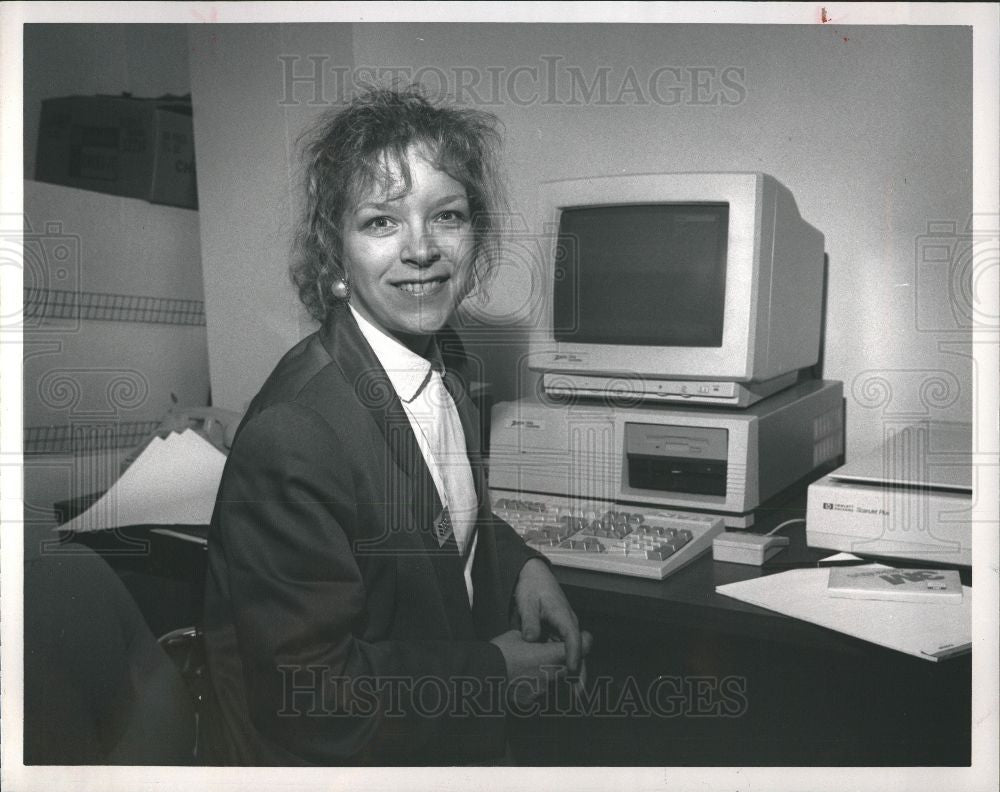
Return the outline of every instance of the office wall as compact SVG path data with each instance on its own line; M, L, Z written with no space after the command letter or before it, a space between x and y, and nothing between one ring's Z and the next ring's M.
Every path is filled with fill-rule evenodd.
M209 401L209 378L197 212L32 180L41 100L73 94L122 93L144 96L189 93L186 31L181 25L27 25L24 30L24 217L15 219L25 228L24 272L25 302L23 369L25 522L43 527L53 523L52 502L105 490L117 477L123 457L153 430L174 403L200 407ZM77 313L68 314L60 308L75 305Z
M242 411L282 354L311 328L292 290L287 271L298 206L297 138L320 107L294 102L284 103L280 56L289 53L323 53L331 63L350 67L351 35L350 25L229 25L191 27L189 40L204 271L206 310L214 404Z
M209 383L205 326L199 323L202 294L197 212L61 186L27 180L23 183L25 216L31 224L24 279L26 289L49 289L41 304L63 304L69 295L94 295L80 298L84 319L60 317L55 310L37 312L30 305L24 331L24 421L26 428L105 418L127 422L159 421L172 405L171 392L183 406L206 405ZM129 309L114 295L138 295L146 298L145 310ZM134 394L116 400L110 396L117 378L129 383L116 386ZM160 321L128 321L128 315ZM75 399L61 390L72 387Z
M443 82L498 114L505 124L513 208L529 229L537 228L538 182L572 176L670 170L764 170L791 188L803 216L825 233L829 264L823 375L846 383L848 455L871 450L891 423L916 420L971 421L971 365L967 324L962 317L962 270L949 260L928 264L928 229L955 256L954 227L960 234L971 213L971 36L964 28L783 26L357 24L349 27L282 26L280 45L220 52L229 78L191 64L195 100L236 102L227 112L255 123L195 129L200 138L213 134L229 151L229 179L246 170L246 162L275 173L272 188L281 193L294 185L287 175L288 140L319 108L340 98L330 67L399 69L401 75L419 73L431 88ZM476 345L486 359L497 398L513 398L531 390L523 370L524 332L515 327L504 339ZM256 228L276 228L276 207L267 200L217 215L218 248L239 248ZM515 315L528 298L516 267L508 267L492 287L490 303L475 313L479 317ZM296 83L294 111L282 107L283 124L269 125L285 87L278 52L295 57L298 74L311 72L313 56L324 65L322 84ZM237 402L253 393L244 371L230 383L217 384ZM262 371L270 366L245 356L243 370ZM271 141L270 161L259 161L264 137ZM206 272L219 265L206 248ZM197 42L220 33L194 30ZM260 307L272 306L276 296L270 291ZM285 313L286 335L292 332L291 314ZM285 238L266 252L277 256Z

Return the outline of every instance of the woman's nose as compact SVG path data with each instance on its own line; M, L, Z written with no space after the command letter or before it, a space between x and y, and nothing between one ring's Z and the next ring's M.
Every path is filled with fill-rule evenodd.
M413 266L422 267L430 266L441 258L441 252L432 234L427 233L422 229L414 229L401 251L401 260Z

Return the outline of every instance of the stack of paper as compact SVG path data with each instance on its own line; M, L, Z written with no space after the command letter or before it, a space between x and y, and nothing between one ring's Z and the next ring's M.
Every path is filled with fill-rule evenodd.
M109 490L85 512L58 528L81 533L133 525L170 525L185 524L204 525L210 522L226 456L191 429L179 434L173 432L165 439L155 438Z
M835 630L880 645L933 661L964 652L971 648L971 588L965 587L961 604L868 600L836 598L827 596L828 569L809 568L792 570L716 587L717 593Z

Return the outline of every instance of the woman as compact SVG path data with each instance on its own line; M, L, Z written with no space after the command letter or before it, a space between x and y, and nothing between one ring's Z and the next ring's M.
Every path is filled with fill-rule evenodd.
M577 674L589 643L545 562L506 525L492 516L479 453L478 417L463 385L467 365L458 338L446 325L454 310L495 259L502 200L495 156L499 141L492 115L433 105L413 89L370 91L318 126L308 150L306 217L292 274L302 300L323 327L287 352L248 409L227 461L210 533L205 612L206 649L215 698L208 708L204 741L209 762L248 764L453 763L488 759L504 752L504 704L538 695L553 670Z

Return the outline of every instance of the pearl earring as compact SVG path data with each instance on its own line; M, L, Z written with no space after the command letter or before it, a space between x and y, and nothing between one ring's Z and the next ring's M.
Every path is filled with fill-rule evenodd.
M346 278L338 278L331 284L331 294L337 299L345 302L349 300L351 291L349 283Z

